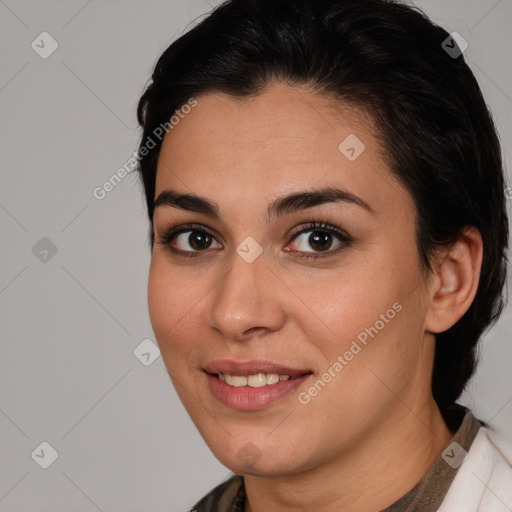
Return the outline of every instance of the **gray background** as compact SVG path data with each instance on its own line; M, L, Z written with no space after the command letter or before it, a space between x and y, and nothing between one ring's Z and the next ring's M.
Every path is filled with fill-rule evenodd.
M159 54L201 14L208 12L215 2L193 1L0 0L0 53L1 156L0 219L2 232L0 278L1 335L0 408L1 461L0 472L0 511L182 511L231 473L211 455L177 398L160 357L146 367L132 351L145 339L154 339L147 312L146 285L150 254L147 243L147 224L143 196L135 174L128 176L100 201L92 193L120 168L135 151L139 137L135 114L136 104ZM434 0L414 2L449 31L458 31L470 44L464 56L474 71L493 112L502 139L505 162L509 163L512 144L511 0ZM510 304L496 327L483 339L480 368L463 400L478 416L505 431L512 423L512 344L512 318ZM45 30L60 45L51 56L43 60L30 45ZM58 458L47 470L38 466L51 452L33 451L45 440L58 452Z

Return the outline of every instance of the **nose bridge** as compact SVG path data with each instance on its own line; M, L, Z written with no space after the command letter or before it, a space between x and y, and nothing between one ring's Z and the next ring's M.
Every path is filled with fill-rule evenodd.
M251 252L250 244L247 252L247 246L242 243L232 257L230 268L214 289L213 299L209 306L208 319L210 326L222 332L224 336L233 339L242 339L247 331L254 328L276 330L284 319L284 313L279 306L277 297L274 293L274 286L271 278L272 274L266 267L265 256L261 254L252 260L245 256Z

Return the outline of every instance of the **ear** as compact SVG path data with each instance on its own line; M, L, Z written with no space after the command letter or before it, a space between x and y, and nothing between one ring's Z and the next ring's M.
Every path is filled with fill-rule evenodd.
M432 333L440 333L450 328L466 313L474 299L478 288L483 255L483 244L480 232L474 227L470 226L464 229L455 243L439 251L435 270L435 274L430 284L430 301L425 322L425 329Z

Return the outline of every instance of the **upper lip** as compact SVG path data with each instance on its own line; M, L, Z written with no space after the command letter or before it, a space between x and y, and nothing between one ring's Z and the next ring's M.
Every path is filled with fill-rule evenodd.
M307 369L296 369L273 362L262 360L239 361L223 359L214 361L207 364L204 369L207 373L214 374L220 373L241 376L247 376L259 373L275 373L281 375L298 376L312 372Z

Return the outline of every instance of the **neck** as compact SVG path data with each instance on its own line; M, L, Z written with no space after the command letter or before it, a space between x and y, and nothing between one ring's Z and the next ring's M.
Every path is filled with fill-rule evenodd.
M347 512L376 512L388 507L408 492L421 480L454 435L447 427L435 402L432 398L422 409L412 412L400 404L394 417L379 424L369 437L348 448L324 464L298 474L266 477L246 475L244 479L247 498L245 512L261 512L271 510L330 512L342 509Z

